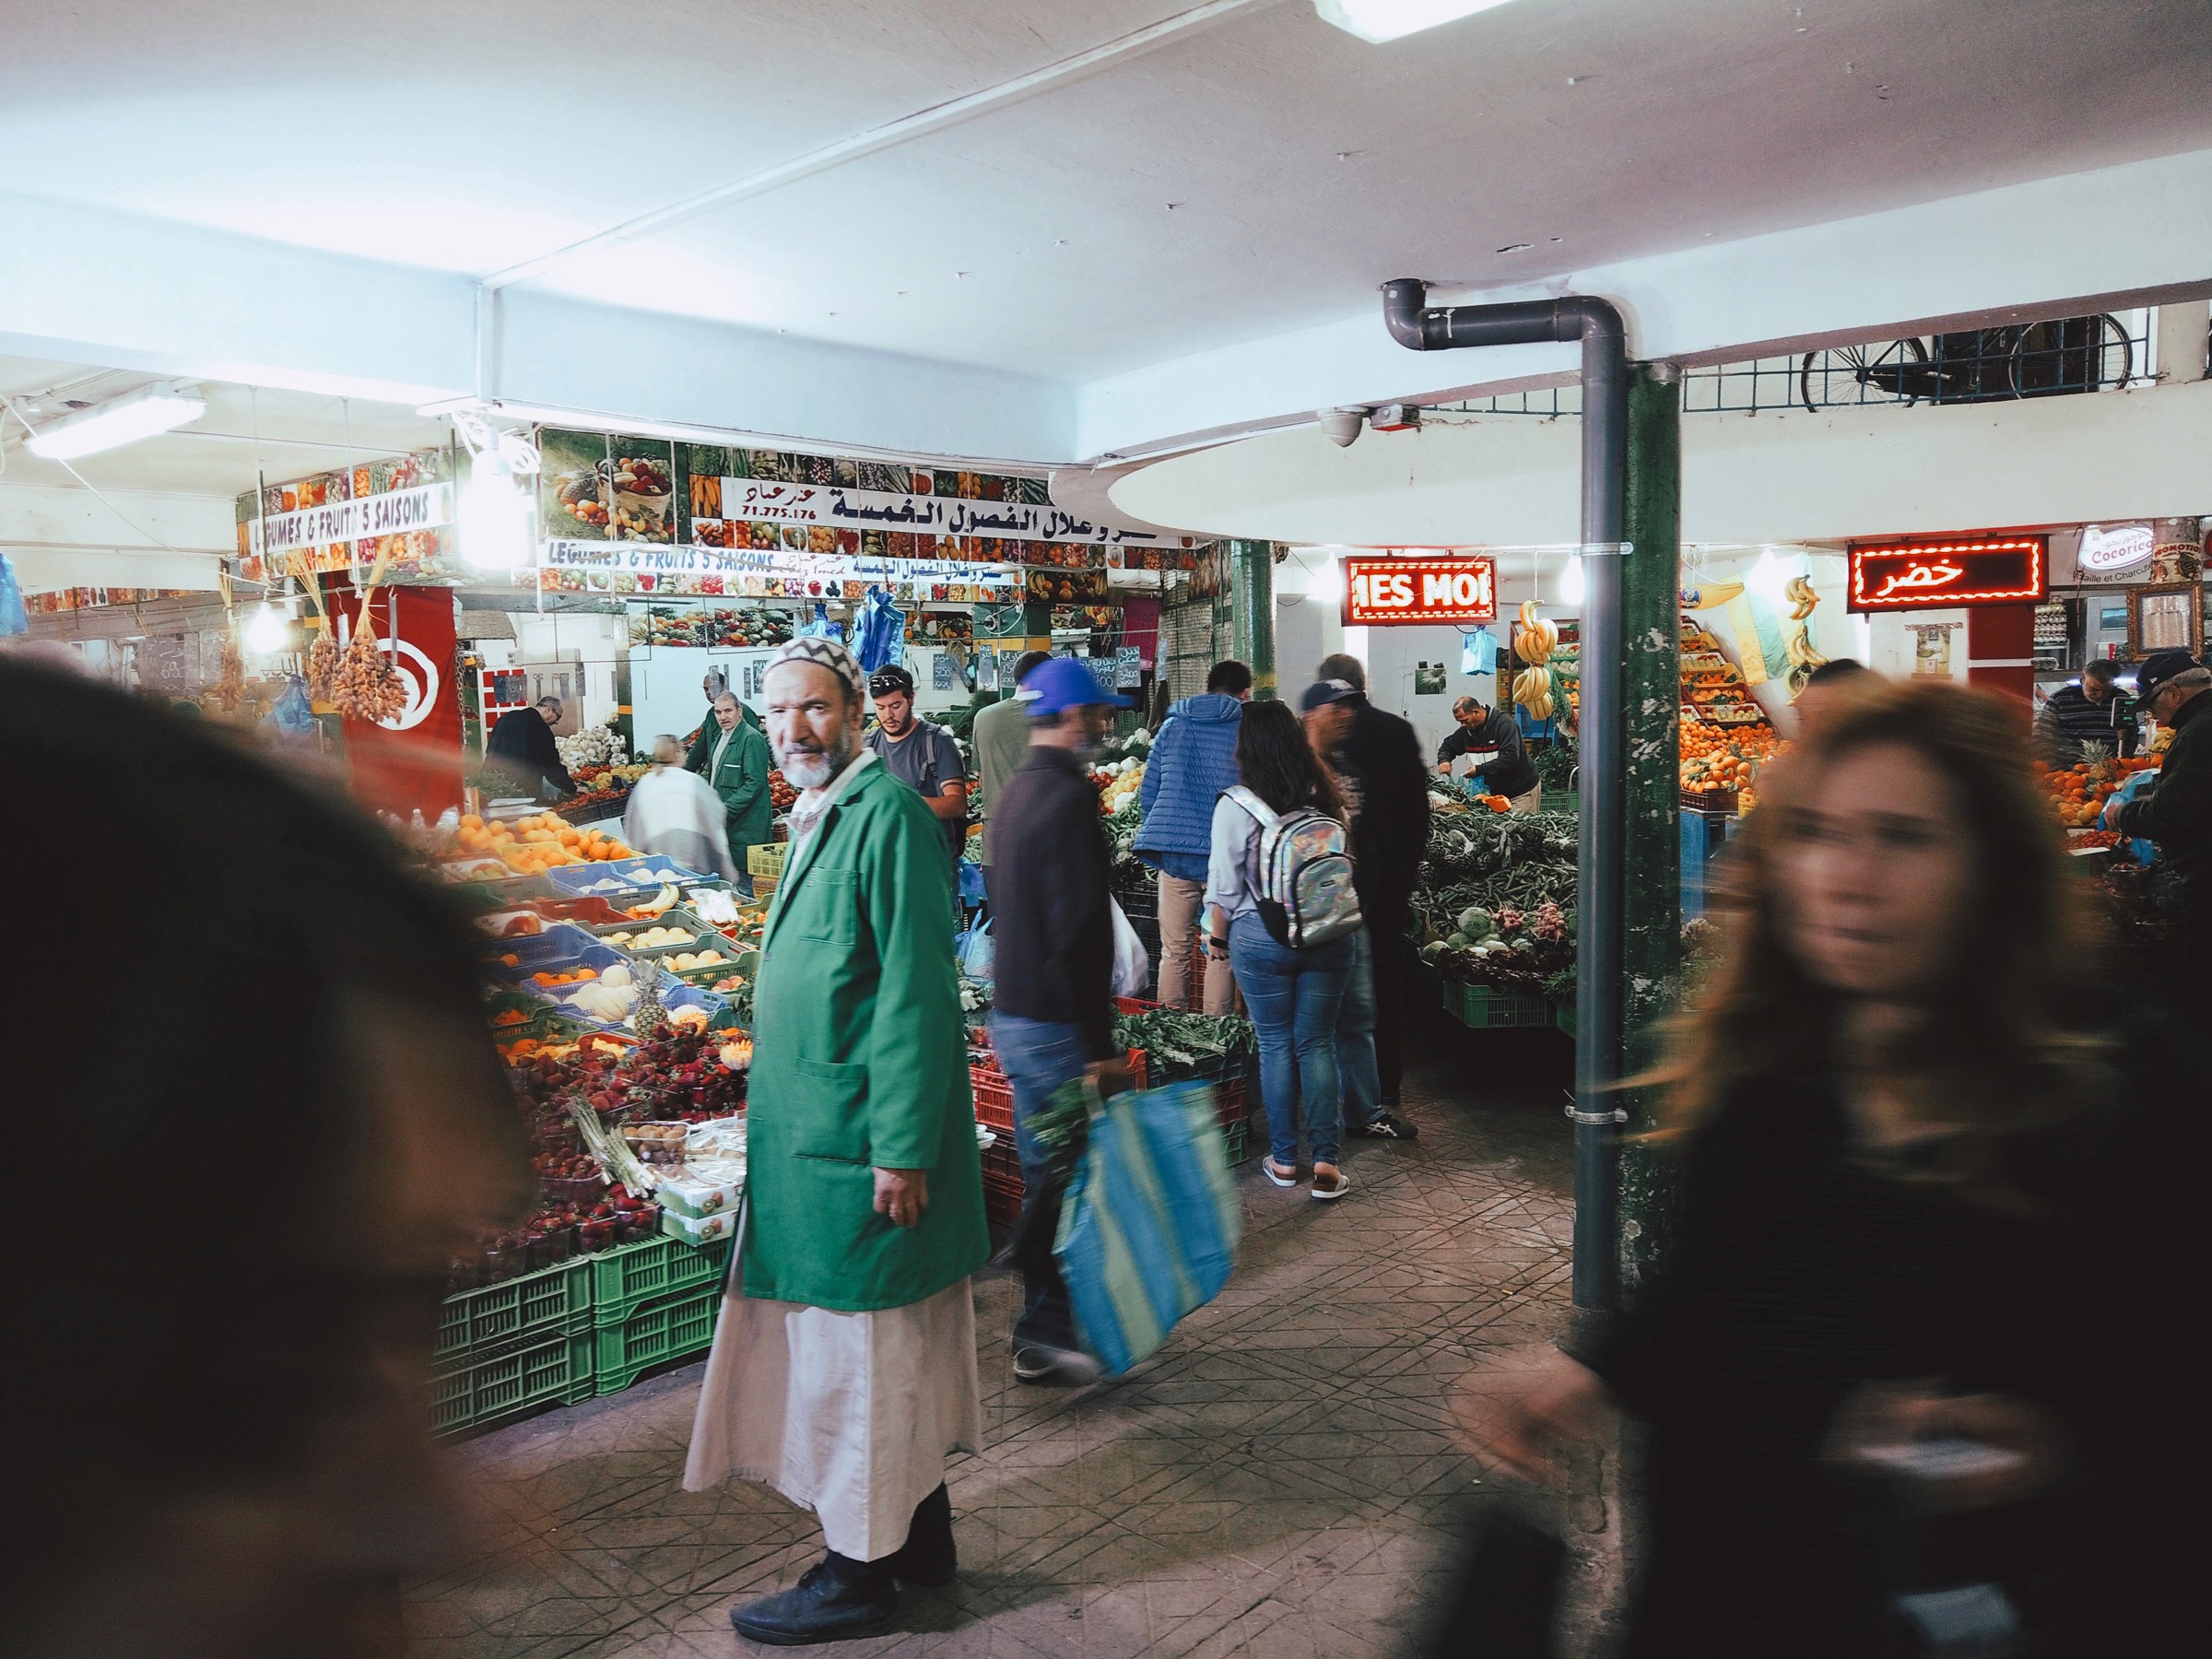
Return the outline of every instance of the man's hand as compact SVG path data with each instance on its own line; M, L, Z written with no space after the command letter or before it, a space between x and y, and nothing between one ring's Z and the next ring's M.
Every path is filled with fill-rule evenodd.
M2117 831L2119 828L2119 817L2125 803L2116 794L2107 800L2102 809L2100 819L2100 827L2107 830Z
M875 1169L875 1191L874 1208L900 1228L912 1228L918 1225L927 1204L926 1171L922 1170L901 1171Z

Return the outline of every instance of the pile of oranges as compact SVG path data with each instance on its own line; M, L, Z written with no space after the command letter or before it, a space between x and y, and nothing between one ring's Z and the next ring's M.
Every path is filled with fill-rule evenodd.
M2070 829L2094 827L2107 800L2123 787L2133 773L2157 766L2155 759L2140 757L2078 763L2066 769L2052 769L2040 760L2031 765L2051 796L2060 822Z
M637 857L635 852L597 828L581 829L549 812L515 820L512 825L499 819L486 820L475 814L464 815L453 835L455 850L491 853L523 874L535 874L553 867Z
M594 981L599 977L595 970L584 966L571 971L550 972L541 971L531 975L532 982L541 986L569 985Z

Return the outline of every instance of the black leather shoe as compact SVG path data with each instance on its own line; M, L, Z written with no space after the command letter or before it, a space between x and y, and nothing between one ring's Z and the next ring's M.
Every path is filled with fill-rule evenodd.
M949 1585L957 1575L957 1550L952 1531L948 1492L942 1484L917 1506L905 1544L890 1557L872 1565L905 1583L927 1589L940 1589Z
M775 1646L801 1646L884 1634L893 1628L899 1609L898 1591L890 1574L876 1570L851 1574L835 1560L826 1560L808 1570L796 1586L732 1609L729 1618L737 1634L759 1644Z

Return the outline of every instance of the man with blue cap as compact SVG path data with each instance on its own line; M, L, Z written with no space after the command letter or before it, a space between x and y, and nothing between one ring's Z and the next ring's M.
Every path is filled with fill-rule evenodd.
M1127 1072L1113 1033L1114 928L1110 890L1111 853L1100 822L1098 794L1084 764L1110 730L1111 711L1128 702L1101 688L1085 662L1056 656L1034 667L1022 683L1030 720L1030 747L992 813L994 883L993 1045L1013 1090L1018 1149L1026 1181L1024 1230L1050 1238L1057 1217L1041 1212L1050 1200L1050 1160L1030 1133L1030 1121L1060 1087L1089 1073L1110 1090L1128 1084ZM1100 1373L1077 1345L1067 1291L1048 1252L1021 1252L1026 1301L1012 1341L1015 1376L1025 1382L1085 1382Z

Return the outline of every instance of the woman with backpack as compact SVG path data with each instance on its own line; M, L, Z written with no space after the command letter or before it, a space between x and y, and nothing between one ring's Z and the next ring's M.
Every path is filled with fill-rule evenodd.
M1298 1140L1301 1101L1312 1168L1311 1196L1324 1201L1342 1197L1349 1184L1337 1161L1343 1125L1335 1033L1360 923L1340 800L1288 705L1272 700L1247 705L1236 742L1239 784L1219 796L1213 814L1206 896L1207 956L1228 957L1257 1031L1270 1145L1263 1171L1280 1188L1299 1182Z

